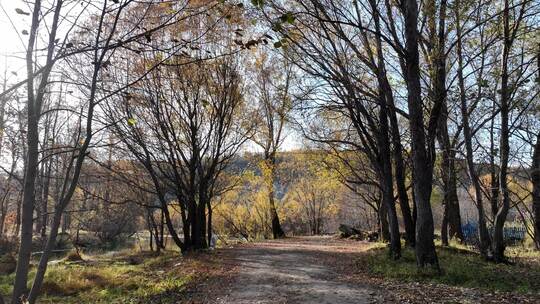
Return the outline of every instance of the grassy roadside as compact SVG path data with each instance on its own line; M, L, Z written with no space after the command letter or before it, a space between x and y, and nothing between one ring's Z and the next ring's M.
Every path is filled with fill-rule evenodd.
M357 266L375 276L407 282L423 282L436 283L460 287L480 288L489 291L528 293L538 293L540 289L540 264L535 254L527 254L525 258L518 253L514 256L515 264L511 265L494 264L481 259L478 254L467 250L449 247L438 247L437 253L444 272L440 275L430 270L420 271L416 268L414 251L409 248L404 249L402 259L395 261L388 259L386 249L378 247L367 250L357 259Z
M119 253L112 256L86 256L83 261L72 262L65 260L53 262L48 269L40 298L38 303L64 303L68 304L101 303L147 303L151 302L168 303L180 303L187 289L201 281L205 280L223 270L215 261L214 253L202 253L197 256L182 257L176 252L168 251L158 256L148 253ZM7 276L0 276L0 291L5 297L10 294L14 274Z

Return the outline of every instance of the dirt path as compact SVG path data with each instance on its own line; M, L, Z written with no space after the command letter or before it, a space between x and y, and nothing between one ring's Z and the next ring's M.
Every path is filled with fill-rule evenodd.
M343 253L358 250L358 243L353 247L327 237L312 237L308 238L296 238L279 241L272 241L247 245L234 249L233 262L239 266L238 271L232 285L221 292L223 293L216 303L260 304L267 303L287 303L294 304L315 303L328 304L332 303L351 304L376 303L380 297L379 292L372 287L346 283L325 262L326 255L337 252Z
M419 304L434 303L540 303L538 297L533 294L522 294L514 292L499 292L481 289L446 285L426 282L402 281L382 278L369 273L359 258L368 250L373 247L373 243L338 239L333 237L299 237L287 239L244 244L226 248L220 248L211 256L220 275L210 274L204 282L193 286L189 297L181 303L200 304L294 304L315 303L320 304L409 303Z

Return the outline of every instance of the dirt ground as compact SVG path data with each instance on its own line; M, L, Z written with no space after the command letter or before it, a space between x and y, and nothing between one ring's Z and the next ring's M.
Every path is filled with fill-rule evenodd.
M355 261L360 252L370 249L370 243L338 239L328 236L321 237L299 237L238 245L221 249L216 252L222 268L227 269L228 275L210 279L202 285L195 286L187 303L238 304L265 304L269 303L298 304L319 303L323 304L406 303L540 303L537 299L512 293L489 293L482 290L416 282L404 283L374 277L355 270Z
M235 261L239 264L239 271L234 281L234 285L229 287L215 303L261 304L272 303L312 303L331 304L335 303L350 304L376 303L382 292L371 287L362 285L345 283L339 280L339 275L329 267L321 261L321 253L343 249L340 244L332 244L328 241L321 238L313 239L303 238L252 244L236 249Z

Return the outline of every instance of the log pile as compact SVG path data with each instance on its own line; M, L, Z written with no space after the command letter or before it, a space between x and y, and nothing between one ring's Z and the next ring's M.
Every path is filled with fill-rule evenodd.
M356 240L361 240L366 241L373 242L377 241L379 237L379 233L376 231L364 231L345 224L340 224L339 229L341 238L346 238Z

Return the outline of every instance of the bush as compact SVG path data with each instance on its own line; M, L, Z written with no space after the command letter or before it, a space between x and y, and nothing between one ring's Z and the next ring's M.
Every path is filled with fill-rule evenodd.
M13 256L12 254L3 254L5 255L0 255L0 275L5 275L10 274L14 272L16 268L16 260Z
M104 205L85 215L85 219L82 219L86 231L93 234L99 240L99 246L105 249L113 249L124 243L126 241L127 237L137 232L139 223L139 215L140 209L131 204L122 204L120 205Z
M15 238L11 238L1 237L0 240L0 256L8 254L13 254L17 251L18 244L17 240Z

